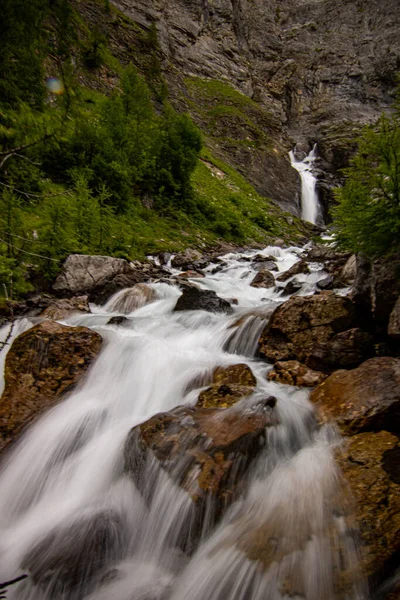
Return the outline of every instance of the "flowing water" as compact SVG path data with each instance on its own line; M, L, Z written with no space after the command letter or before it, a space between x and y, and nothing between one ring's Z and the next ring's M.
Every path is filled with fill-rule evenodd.
M258 336L274 308L287 299L282 288L259 289L249 286L256 272L252 258L261 251L225 255L218 263L207 266L205 279L191 281L199 287L216 291L222 298L237 300L233 316L199 311L172 312L181 291L174 285L154 282L152 302L131 311L122 291L102 307L92 306L92 314L76 315L66 321L71 325L84 325L98 331L105 340L104 348L80 388L38 420L8 456L0 475L0 581L8 580L27 571L31 576L9 589L7 597L14 600L291 600L364 599L363 587L348 576L357 561L356 545L341 510L339 494L340 483L332 454L339 440L330 428L316 428L307 391L267 381L266 372L272 367L256 357ZM273 394L278 400L274 412L278 425L268 428L266 446L260 453L236 500L217 525L210 521L189 553L182 551L180 541L190 528L191 498L160 470L148 470L146 485L152 494L141 494L124 469L124 443L131 428L157 413L185 404L195 404L200 390L192 388L218 365L229 365L247 362L258 380L254 398L246 399L250 411L254 400ZM277 275L291 267L303 253L303 249L268 247L261 254L276 257ZM318 280L326 276L321 265L311 264L311 274L300 276L303 296L313 291ZM107 325L109 318L120 313L128 317L122 326ZM24 320L17 325L14 335L28 328L31 322ZM237 318L251 311L253 315L242 323Z
M313 224L317 223L319 216L319 206L318 195L316 189L316 179L313 174L312 167L317 155L316 143L310 153L302 160L298 160L292 150L289 154L291 161L292 167L298 171L301 179L301 218Z

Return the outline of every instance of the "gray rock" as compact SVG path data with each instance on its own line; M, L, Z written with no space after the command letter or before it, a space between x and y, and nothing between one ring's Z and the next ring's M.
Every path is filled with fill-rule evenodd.
M174 309L175 311L192 310L204 310L212 312L231 312L231 307L228 301L218 297L216 293L210 290L201 290L195 287L185 287L183 290L182 296L180 296Z
M329 290L333 289L334 285L334 278L330 275L327 276L316 283L317 287L321 290Z
M129 263L124 259L105 256L95 256L72 254L66 259L61 272L53 285L53 290L59 294L72 295L91 291L95 288L104 285L118 275L127 274L133 271Z

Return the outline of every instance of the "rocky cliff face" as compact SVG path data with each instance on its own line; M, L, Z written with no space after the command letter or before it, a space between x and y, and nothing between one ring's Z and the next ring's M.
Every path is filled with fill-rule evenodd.
M400 3L396 0L219 0L114 0L114 4L144 29L154 23L157 29L163 69L169 83L174 102L189 109L208 134L209 142L216 153L228 159L254 183L257 189L295 211L298 200L298 177L290 168L286 153L296 141L306 149L317 140L324 163L323 168L334 173L345 164L352 147L354 131L358 124L373 121L384 110L389 108L393 98L396 70L400 70ZM225 88L216 89L204 80L225 82L243 94L241 101Z

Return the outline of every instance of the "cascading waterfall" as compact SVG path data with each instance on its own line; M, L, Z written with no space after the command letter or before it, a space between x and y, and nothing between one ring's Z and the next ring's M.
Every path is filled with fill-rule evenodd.
M76 315L66 321L71 325L84 325L100 332L107 343L82 386L38 420L8 456L0 476L0 581L9 580L28 570L29 577L8 590L10 600L297 600L354 600L366 598L362 583L348 579L340 588L340 577L351 572L357 560L356 546L341 509L339 479L333 456L338 440L329 427L317 428L306 391L268 381L266 376L269 366L255 358L256 338L273 309L285 299L280 288L260 289L249 286L256 272L250 261L259 251L223 256L219 272L212 274L216 265L208 266L205 278L190 283L216 291L221 297L238 299L234 315L214 314L203 311L171 312L181 292L177 286L153 283L154 301L127 314L127 305L120 293L104 307L92 307L94 314ZM278 400L273 410L277 425L266 430L266 445L243 482L237 498L219 522L212 519L212 506L205 513L201 532L188 550L182 542L193 534L192 506L188 494L151 461L146 467L145 488L138 489L124 468L124 445L131 428L159 412L168 411L179 405L195 405L200 387L216 367L242 363L249 364L258 381L254 396L244 400L251 412L259 399L273 394ZM302 249L268 247L261 254L276 256L278 275L298 261ZM312 264L313 273L303 276L304 294L327 274ZM127 318L122 327L107 325L109 317L123 313Z
M297 159L293 150L289 154L292 166L298 171L301 179L301 218L313 224L316 224L319 217L319 208L318 195L316 191L316 179L312 171L312 166L317 156L317 144L314 144L313 148L309 154L302 160Z

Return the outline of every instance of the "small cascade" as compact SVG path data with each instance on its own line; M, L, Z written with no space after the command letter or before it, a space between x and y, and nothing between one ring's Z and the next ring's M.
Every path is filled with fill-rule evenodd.
M301 218L315 225L320 215L319 206L318 195L316 191L316 179L312 172L313 164L317 156L317 144L314 144L313 148L309 154L302 160L298 160L294 151L290 151L289 155L293 169L294 168L299 172L301 179Z

